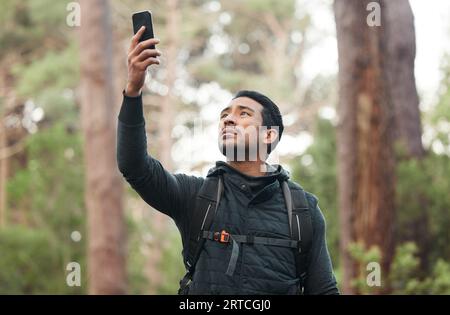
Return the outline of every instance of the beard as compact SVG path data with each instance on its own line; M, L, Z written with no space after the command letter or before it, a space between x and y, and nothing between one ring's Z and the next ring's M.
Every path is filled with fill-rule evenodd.
M257 161L259 157L259 159L263 159L261 152L257 149L261 146L257 143L251 145L247 144L237 144L236 142L228 143L219 140L219 149L223 155L227 158L228 161Z

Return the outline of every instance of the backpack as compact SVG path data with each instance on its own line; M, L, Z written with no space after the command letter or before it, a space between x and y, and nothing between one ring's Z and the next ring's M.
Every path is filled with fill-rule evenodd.
M224 230L213 232L209 231L213 221L223 193L223 178L221 173L217 176L206 177L204 182L200 189L196 199L196 205L193 210L188 233L189 237L184 247L183 252L184 263L187 271L185 275L180 281L179 295L188 294L189 287L194 273L196 264L199 258L204 245L207 239L224 243L232 243L233 247L229 265L226 273L232 276L239 252L239 248L236 243L258 244L291 247L294 252L296 268L296 274L300 281L298 290L299 294L304 294L304 284L307 268L307 256L311 247L313 234L310 210L308 204L304 190L298 185L293 184L290 180L280 180L280 184L282 189L286 205L290 229L291 240L245 235L234 235L230 234Z

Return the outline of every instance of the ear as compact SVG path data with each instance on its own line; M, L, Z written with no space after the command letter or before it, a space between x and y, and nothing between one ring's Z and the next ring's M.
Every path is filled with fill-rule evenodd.
M263 142L267 145L272 144L270 143L275 144L276 141L278 136L278 132L276 129L272 128L271 129L267 129L263 138ZM272 147L273 149L273 146Z

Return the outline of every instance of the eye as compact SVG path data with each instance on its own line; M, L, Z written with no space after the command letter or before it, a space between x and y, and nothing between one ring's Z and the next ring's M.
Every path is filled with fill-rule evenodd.
M245 115L249 116L251 115L247 112L243 112L242 111L241 116L245 114Z
M222 119L227 116L227 113L224 113L220 115L220 119Z

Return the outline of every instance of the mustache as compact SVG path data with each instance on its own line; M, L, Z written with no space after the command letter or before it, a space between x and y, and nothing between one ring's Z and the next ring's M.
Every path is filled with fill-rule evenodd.
M258 132L261 130L261 126L257 126L251 125L246 127L238 126L226 126L220 129L220 135L222 135L225 133L229 133L241 135L247 132L247 131L251 131L253 129Z
M225 127L221 129L221 135L225 134L226 133L238 134L238 132L237 128L233 127Z

